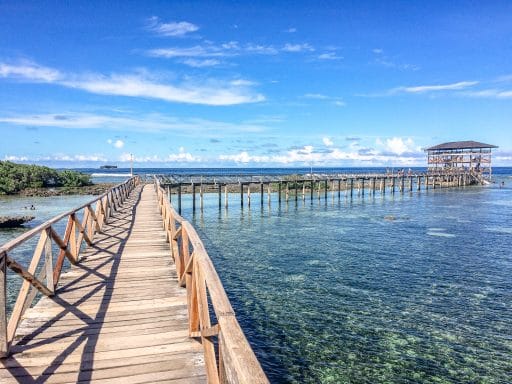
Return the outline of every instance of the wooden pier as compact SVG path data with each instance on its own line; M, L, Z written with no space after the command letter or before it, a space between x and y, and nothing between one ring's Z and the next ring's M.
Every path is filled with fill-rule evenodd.
M90 382L113 383L264 383L268 382L236 319L235 315L209 257L193 227L176 213L158 183L142 185L138 178L133 178L89 203L46 222L0 248L0 352L0 383L86 383ZM23 279L18 297L9 318L7 314L7 271L12 271ZM30 265L25 266L10 256L14 249L39 235ZM56 222L67 220L66 230L62 238L54 229ZM72 266L65 271L67 261ZM34 301L38 293L43 297Z
M239 203L241 207L250 206L256 199L262 206L266 200L270 204L272 193L276 193L278 203L291 201L322 199L328 200L329 192L333 198L341 199L342 193L347 198L362 198L366 196L385 195L387 191L392 194L451 187L462 187L484 183L479 174L469 171L437 172L426 173L364 174L318 174L275 176L251 176L235 175L213 176L183 176L164 175L156 176L181 215L182 207L182 194L187 193L191 194L191 203L193 212L198 208L197 199L199 197L199 208L203 209L205 193L218 193L218 207L229 207L229 195L240 194Z

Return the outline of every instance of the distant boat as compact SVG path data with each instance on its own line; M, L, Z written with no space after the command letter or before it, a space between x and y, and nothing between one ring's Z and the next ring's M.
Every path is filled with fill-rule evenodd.
M115 169L119 168L115 165L104 165L100 166L100 169Z

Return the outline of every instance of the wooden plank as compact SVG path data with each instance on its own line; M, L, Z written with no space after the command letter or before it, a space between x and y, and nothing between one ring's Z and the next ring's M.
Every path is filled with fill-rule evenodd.
M0 252L0 358L6 356L8 352L7 322L7 252Z
M112 209L110 219L102 226L103 234L98 234L93 246L83 251L80 263L61 275L55 300L44 299L26 312L11 350L13 357L4 359L0 377L2 383L31 381L52 383L77 382L125 383L140 382L206 382L202 344L189 337L186 291L179 287L174 263L170 257L156 203L155 191L145 187L139 202L138 195L131 195L117 213ZM84 226L94 227L93 215L84 213ZM134 203L138 203L137 212L131 227L126 218L130 217ZM62 239L50 233L60 247L66 244L66 235ZM75 230L81 234L83 228L74 217ZM78 252L80 235L76 240ZM206 335L215 331L205 330ZM111 209L116 203L110 202Z
M26 270L19 264L7 256L6 257L7 266L12 270L18 274L24 279L10 318L7 328L7 337L8 343L12 341L17 327L26 306L25 304L28 296L31 285L32 285L48 296L53 293L47 287L34 276L37 266L46 245L47 236L47 232L43 231L40 237L34 252L30 265Z

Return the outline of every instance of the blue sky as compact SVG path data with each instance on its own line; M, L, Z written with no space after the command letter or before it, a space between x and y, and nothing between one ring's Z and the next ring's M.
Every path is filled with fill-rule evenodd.
M132 153L137 166L155 167L340 166L402 166L425 165L423 148L446 141L473 140L498 145L493 162L498 165L512 165L512 2L508 1L408 1L228 2L208 1L58 2L0 1L0 159L69 167L85 167L106 164L126 165Z

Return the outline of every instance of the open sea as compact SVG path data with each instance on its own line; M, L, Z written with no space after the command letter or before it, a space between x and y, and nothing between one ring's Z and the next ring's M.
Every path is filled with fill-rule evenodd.
M262 205L258 193L252 193L252 206L241 209L239 193L230 194L228 208L219 208L217 194L205 194L204 209L192 213L190 196L183 195L182 214L195 225L214 263L246 335L272 383L511 383L512 372L512 168L494 168L494 184L486 186L415 191L411 192L349 198L342 190L340 199L329 192L328 199L302 200L279 204L275 193L269 206L266 194ZM0 214L27 214L23 206L36 204L36 219L29 228L92 197L86 196L39 198L8 198L0 196ZM277 169L223 170L224 174L286 174L311 172L309 168L299 169ZM95 175L93 180L116 181L115 173L128 173L124 170L105 170L104 176ZM364 173L365 169L315 169L316 173ZM0 244L22 233L22 230L0 231ZM178 173L174 170L137 169L136 174ZM219 174L219 170L178 170L184 174ZM16 257L30 259L30 248L28 244ZM366 172L374 172L380 169L370 168Z

